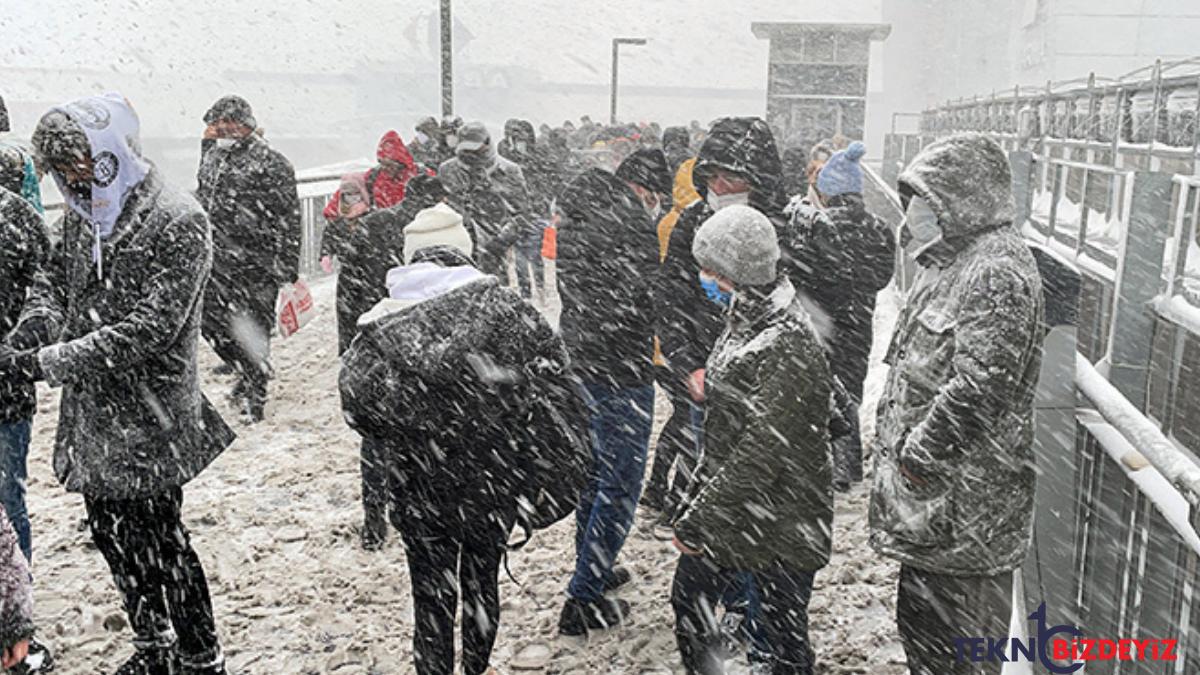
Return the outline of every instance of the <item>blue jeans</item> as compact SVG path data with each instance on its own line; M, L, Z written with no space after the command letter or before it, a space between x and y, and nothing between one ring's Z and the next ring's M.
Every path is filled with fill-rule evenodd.
M31 560L31 528L25 501L27 473L27 457L30 440L31 421L25 420L19 422L0 424L0 500L17 535L20 548L27 560Z
M722 602L728 609L740 610L743 616L740 628L742 636L748 643L748 657L751 662L770 661L771 648L767 640L766 631L763 625L761 599L753 573L747 572L738 572L725 592Z
M652 384L630 388L616 388L603 383L584 383L583 389L589 412L594 454L593 474L581 497L576 513L576 566L568 587L568 595L583 602L595 602L602 597L605 582L630 530L641 491L651 429L654 401L654 390Z

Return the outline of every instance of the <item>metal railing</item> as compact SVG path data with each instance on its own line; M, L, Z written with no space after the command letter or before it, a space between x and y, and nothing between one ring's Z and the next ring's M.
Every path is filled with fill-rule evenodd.
M1035 156L1035 177L1029 222L1049 240L1056 241L1069 248L1071 257L1087 256L1115 271L1117 255L1129 216L1134 172L1100 165L1054 158Z

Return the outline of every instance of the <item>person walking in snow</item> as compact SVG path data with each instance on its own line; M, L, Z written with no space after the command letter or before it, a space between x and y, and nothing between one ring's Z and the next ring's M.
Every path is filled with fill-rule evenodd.
M234 435L200 390L196 359L204 289L212 262L212 236L207 217L193 198L165 184L158 170L140 155L139 119L125 98L114 93L80 99L51 110L38 122L32 146L55 180L68 205L61 224L62 244L39 274L10 341L15 345L51 335L39 348L7 354L0 361L2 376L41 380L62 390L53 461L54 472L67 491L82 494L93 541L108 563L134 633L135 653L116 673L214 675L226 672L205 574L181 519L183 487L234 441Z
M499 155L517 164L521 169L527 183L529 199L529 217L533 225L523 229L514 246L514 263L519 290L525 298L532 299L537 288L545 298L545 272L542 253L544 231L550 224L550 206L558 190L557 169L549 149L540 145L537 141L533 126L528 120L510 119L505 124L505 137L497 147Z
M399 133L394 130L389 130L381 137L376 152L378 165L361 174L366 190L367 205L371 209L383 209L399 204L405 197L407 184L413 177L427 172L419 167L416 160L403 141ZM325 206L323 213L326 220L337 220L341 204L340 190L335 192Z
M531 218L530 197L524 173L518 164L498 155L492 143L490 134L481 122L470 122L458 131L455 157L443 163L437 173L450 195L450 202L455 211L463 215L474 237L476 258L481 271L507 280L507 253L513 245L539 227Z
M777 270L781 255L774 226L766 216L749 206L735 205L718 210L696 233L692 248L705 280L730 302L725 329L706 365L706 406L704 455L686 501L675 521L675 546L682 552L671 589L678 645L687 673L724 673L720 654L722 639L713 613L730 588L742 583L740 576L749 575L761 599L761 623L770 647L773 673L812 674L815 662L808 639L808 608L815 572L830 560L833 505L829 432L832 403L831 379L824 348L789 278Z
M896 237L887 224L867 210L863 198L863 172L861 161L867 148L857 141L830 156L815 173L813 187L807 198L794 198L788 207L792 226L807 245L800 248L796 264L804 270L804 287L828 317L833 331L831 362L833 373L847 393L843 414L854 430L835 443L834 481L838 490L847 490L850 483L862 481L862 450L857 421L873 338L873 318L876 295L892 280Z
M385 280L389 269L405 264L405 229L426 208L445 201L447 195L438 178L425 174L416 175L407 183L405 199L389 208L371 210L365 198L366 187L361 173L344 178L340 193L339 218L326 226L322 241L323 254L337 257L339 262L336 293L336 306L338 329L338 356L343 355L359 332L358 319L387 295ZM387 541L387 515L386 476L377 445L365 437L360 448L364 521L361 533L362 547L370 552L381 549Z
M231 397L250 422L262 421L267 397L267 384L272 372L269 360L271 331L275 323L275 304L280 288L298 281L301 236L300 207L294 170L290 162L255 131L257 124L249 104L243 98L232 95L219 99L203 116L207 127L203 138L196 196L212 224L213 248L212 278L204 299L203 335L223 362L237 374Z
M602 169L590 169L568 183L558 201L561 217L558 234L557 275L562 304L560 327L587 402L595 455L594 472L576 510L575 565L559 621L560 634L581 635L592 629L612 628L628 614L629 605L625 600L606 597L605 593L629 581L629 572L614 563L630 531L641 492L654 406L652 350L654 327L650 294L655 257L653 222L643 201L625 181Z
M581 406L569 377L567 354L561 340L536 310L495 278L477 271L470 257L470 244L459 218L453 226L431 227L430 221L448 222L449 207L437 204L409 227L407 264L388 273L388 297L362 319L362 331L343 358L340 382L344 414L353 428L379 446L389 474L391 518L404 543L414 602L414 664L417 675L450 675L455 672L455 613L461 595L462 674L477 675L487 672L500 620L499 572L512 526L544 527L570 513L588 461Z
M963 134L940 140L923 149L899 178L900 193L907 210L902 238L921 269L901 314L885 362L891 367L878 411L874 480L869 519L871 544L878 552L901 563L896 619L912 674L1000 673L1001 664L964 663L957 658L952 636L1007 635L1011 611L1013 571L1021 566L1031 543L1036 468L1033 447L1033 400L1041 361L1043 309L1041 281L1032 255L1014 224L1009 161L999 145L981 134Z

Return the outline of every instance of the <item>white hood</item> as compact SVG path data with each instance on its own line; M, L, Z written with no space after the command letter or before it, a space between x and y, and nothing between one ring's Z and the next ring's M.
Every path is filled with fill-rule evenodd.
M469 257L473 255L473 245L469 234L463 224L463 217L444 202L418 212L412 222L404 228L404 259L407 263L411 260L416 251L429 246L442 245L453 247L461 251Z
M111 92L101 95L82 98L54 109L66 115L82 129L90 144L94 171L90 200L81 200L63 184L63 178L55 172L60 190L70 208L92 225L95 240L93 256L97 266L97 274L102 277L103 268L100 253L100 242L110 236L129 195L144 180L150 169L149 163L142 158L138 149L140 125L137 115L126 99L118 93Z
M360 316L357 322L359 326L363 326L386 316L449 292L469 283L490 277L475 268L467 266L453 267L443 267L427 261L415 264L392 268L387 272L387 284L389 292L389 298L382 300L366 313Z

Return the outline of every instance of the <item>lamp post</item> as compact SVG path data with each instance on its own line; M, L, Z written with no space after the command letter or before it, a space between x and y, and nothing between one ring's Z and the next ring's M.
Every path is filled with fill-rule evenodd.
M440 26L441 42L440 46L441 66L441 106L443 118L453 115L453 81L452 58L452 27L451 0L440 0Z
M645 38L614 38L612 41L612 70L610 117L610 124L616 124L617 120L617 107L618 75L619 46L623 44L632 45L644 45L649 41Z

